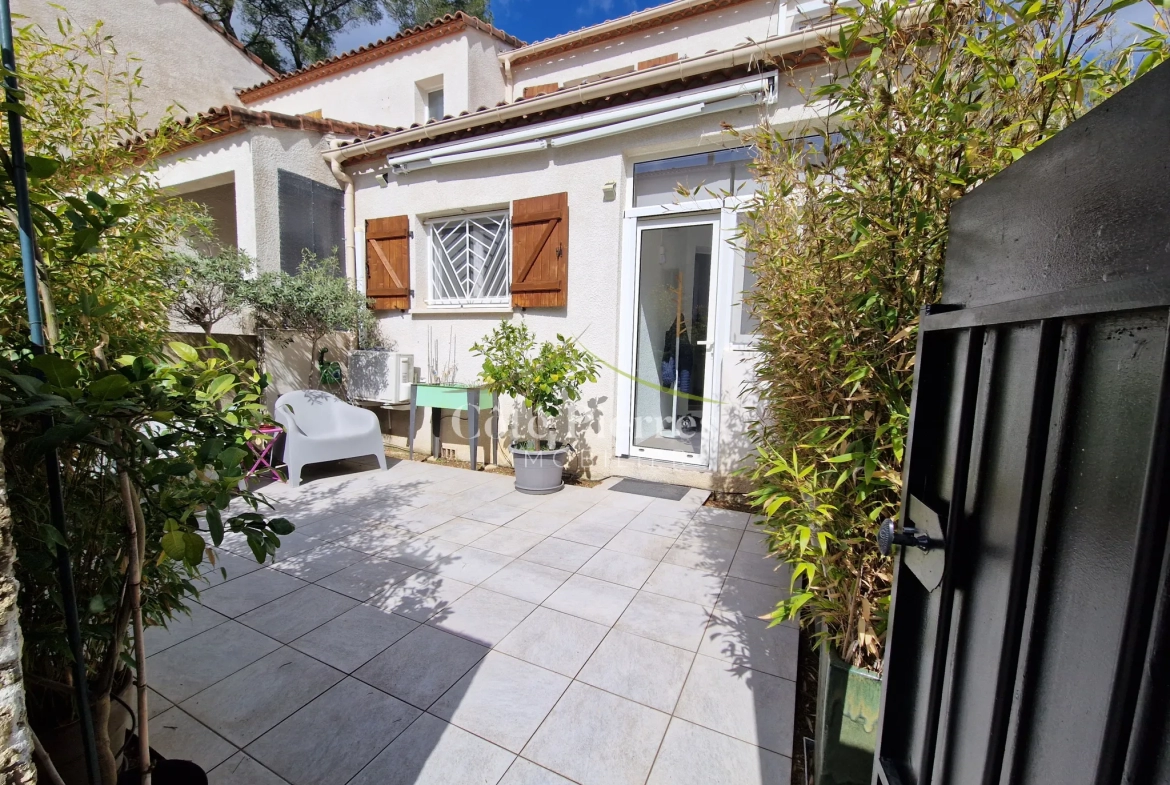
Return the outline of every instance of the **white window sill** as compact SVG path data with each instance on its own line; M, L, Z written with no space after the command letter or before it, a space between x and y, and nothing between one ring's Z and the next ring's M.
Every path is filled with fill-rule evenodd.
M511 314L514 310L512 306L506 303L457 305L453 304L437 304L427 303L423 306L415 308L412 313L434 315L449 315L469 313L482 314Z

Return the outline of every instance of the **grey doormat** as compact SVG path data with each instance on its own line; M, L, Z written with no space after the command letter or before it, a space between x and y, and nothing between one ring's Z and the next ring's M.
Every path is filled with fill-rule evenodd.
M685 486L644 481L632 479L623 479L609 488L609 490L664 499L668 499L677 501L682 500L691 489Z

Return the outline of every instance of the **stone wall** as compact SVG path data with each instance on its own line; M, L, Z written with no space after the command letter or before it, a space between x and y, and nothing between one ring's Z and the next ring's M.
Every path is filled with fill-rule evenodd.
M12 519L8 504L2 462L0 462L0 782L12 785L25 785L37 782L32 760L32 737L27 724L21 666L22 640L18 619L17 597L19 588L13 573L16 555L12 534ZM3 451L3 437L0 435L0 457Z

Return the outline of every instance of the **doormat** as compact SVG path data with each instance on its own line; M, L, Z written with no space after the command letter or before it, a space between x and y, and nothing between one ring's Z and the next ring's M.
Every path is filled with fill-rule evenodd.
M644 481L632 479L622 479L608 490L677 501L682 500L691 489L685 486Z

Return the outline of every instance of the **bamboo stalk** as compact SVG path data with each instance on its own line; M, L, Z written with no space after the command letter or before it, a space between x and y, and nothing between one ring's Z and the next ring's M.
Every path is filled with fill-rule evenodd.
M129 556L128 574L131 612L134 633L135 661L138 715L139 765L142 785L150 785L151 778L150 769L146 665L146 658L141 607L141 563L142 555L139 532L144 530L138 519L141 513L128 473L123 469L119 474L123 505L125 510L129 545L127 549Z

